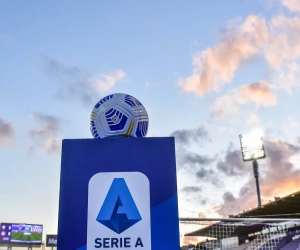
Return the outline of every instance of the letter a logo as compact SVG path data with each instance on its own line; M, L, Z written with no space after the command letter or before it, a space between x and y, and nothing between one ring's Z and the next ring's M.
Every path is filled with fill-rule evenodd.
M126 183L124 178L114 178L104 201L96 219L100 223L119 234L126 230L138 222L142 219Z

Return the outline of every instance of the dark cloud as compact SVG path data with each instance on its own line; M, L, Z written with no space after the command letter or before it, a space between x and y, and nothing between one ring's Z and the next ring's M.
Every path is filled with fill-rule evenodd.
M29 131L29 135L33 142L33 146L31 146L30 151L34 151L36 149L42 149L46 151L48 153L59 153L61 149L60 142L59 133L61 130L61 120L58 118L54 116L42 114L34 114L33 117L34 120L36 125L36 128L34 128Z
M182 188L181 191L185 193L194 193L201 192L202 190L202 188L198 186L186 186Z
M240 189L239 193L239 197L247 196L252 191L251 189L251 185L250 187L249 183L245 185Z
M199 201L200 205L204 206L205 205L207 204L208 200L207 198L200 198Z
M217 164L217 166L218 170L229 176L244 175L246 170L247 166L243 160L242 158L241 151L240 149L236 150L232 149L232 144L230 144L227 149L226 152L224 159L225 160L220 160Z
M178 143L184 145L188 145L192 142L199 143L209 140L208 133L206 129L202 127L200 127L196 129L187 130L189 129L183 129L172 132L170 136L174 136L177 144Z
M205 182L213 184L215 186L220 187L222 184L217 177L217 175L213 170L209 169L209 165L215 161L216 157L210 157L206 155L202 155L182 149L177 155L176 153L177 161L177 167L178 171L182 169L197 177L197 179Z
M91 87L91 83L87 79L87 78L84 74L79 68L75 66L71 66L67 65L61 61L49 57L44 55L41 55L42 64L44 72L51 78L52 78L58 87L57 93L55 95L55 99L71 102L75 101L83 104L87 106L91 106L93 104L99 99Z
M184 198L186 202L192 203L196 203L201 206L205 206L208 202L208 200L206 196L205 198L202 192L202 187L198 186L185 186L180 190L182 193L178 195L183 195Z
M231 192L225 192L223 196L224 201L227 202L234 202L236 199Z
M4 141L13 137L15 133L13 123L4 121L4 120L0 118L0 144L3 140Z
M179 172L179 170L183 169L188 172L192 175L196 176L198 180L204 181L212 184L216 186L221 186L221 183L217 177L213 170L209 169L209 165L216 160L216 156L212 157L208 155L204 155L189 151L184 147L192 141L197 141L198 139L190 136L194 135L198 135L198 138L204 137L206 139L208 138L207 133L204 129L200 129L190 130L179 130L172 133L173 135L178 136L180 142L178 146L177 144L176 151L177 168ZM205 166L207 168L202 168Z
M45 71L49 76L54 77L63 76L67 76L71 77L78 76L81 72L79 68L75 66L69 66L60 61L49 57L45 55L41 55L41 56L43 63L43 67Z
M208 177L209 175L213 175L214 173L214 171L210 169L211 170L209 170L202 168L198 171L197 170L196 176L201 179Z
M274 197L286 192L291 193L294 189L298 189L300 177L300 170L295 167L291 160L291 158L299 153L300 147L280 140L269 140L264 140L264 144L267 156L265 160L259 161L259 170L264 174L260 174L260 186L263 203ZM257 198L255 180L252 174L251 174L248 181L246 183L239 191L238 197L234 197L232 193L225 192L223 196L223 203L217 210L221 215L238 214L241 210L257 207ZM252 164L248 171L252 173L252 172Z
M200 166L206 166L210 164L215 161L216 157L212 157L208 155L201 154L190 151L186 149L190 144L195 143L200 144L206 141L210 140L207 131L204 127L200 127L196 129L183 129L174 131L170 136L174 136L176 141L176 154L177 164L178 170L183 168L194 173L198 170Z
M179 156L179 164L183 166L184 165L192 166L199 165L208 165L214 161L215 159L216 158L212 158L206 155L201 155L193 152L187 151L183 151Z
M215 171L211 169L207 169L203 167L202 167L196 172L196 176L198 180L210 183L217 187L222 187L223 184L220 179L218 175Z
M223 199L224 203L220 208L219 206L218 211L220 214L225 216L238 214L242 209L249 209L249 203L253 201L247 200L241 203L240 201L244 198L237 198L230 192L226 192L223 194Z
M86 81L74 80L72 83L64 87L60 87L57 92L55 96L56 99L64 101L73 102L75 101L83 104L88 107L94 106L93 105L98 99L97 98L94 91L92 91L89 85Z
M58 90L55 96L57 99L67 101L72 101L77 103L81 103L90 107L97 102L101 98L103 94L107 92L119 81L126 77L125 71L121 70L117 70L102 74L92 77L88 75L81 69L75 66L70 66L66 64L61 61L54 59L44 55L41 55L41 58L44 72L58 85Z
M299 154L300 147L280 140L274 141L266 140L264 143L266 154L267 165L266 174L265 178L263 179L261 187L265 195L269 195L273 194L274 186L279 191L287 191L291 191L299 186L300 174L300 170L295 168L294 164L290 161L293 156ZM263 168L266 166L262 166L262 170Z
M245 209L253 208L257 206L257 202L256 191L255 187L254 180L249 180L247 184L240 189L239 195L240 196L236 197L230 192L225 192L223 195L223 203L221 206L217 208L217 212L223 216L234 215L238 214L241 211ZM248 185L251 185L251 188L247 188Z

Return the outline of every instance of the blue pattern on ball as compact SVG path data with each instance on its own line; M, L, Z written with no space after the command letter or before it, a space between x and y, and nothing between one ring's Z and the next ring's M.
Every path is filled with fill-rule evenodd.
M112 95L107 96L101 99L95 106L95 108L99 108L102 104L113 97L113 93Z
M129 104L131 107L138 106L138 105L142 105L137 99L129 95L126 95L125 99L125 103Z
M148 126L148 121L141 121L143 122L139 122L138 125L136 132L136 136L139 137L143 137L147 134Z
M102 138L114 136L122 136L145 137L148 131L149 121L147 112L142 103L132 96L126 94L116 93L107 96L101 99L94 107L91 113L90 122L90 129L93 137L98 138Z
M110 130L114 131L123 129L127 121L127 117L125 115L118 111L112 108L110 110L105 113L106 119L110 128Z

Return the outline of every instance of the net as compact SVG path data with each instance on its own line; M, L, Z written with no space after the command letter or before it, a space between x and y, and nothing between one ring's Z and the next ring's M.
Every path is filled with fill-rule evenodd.
M216 249L229 250L282 250L291 249L300 250L300 219L272 219L240 218L238 219L191 219L187 220L181 219L181 223L190 224L195 224L199 225L199 230L189 233L187 237L191 237L200 236L198 243L185 249L198 250L202 249L211 250Z

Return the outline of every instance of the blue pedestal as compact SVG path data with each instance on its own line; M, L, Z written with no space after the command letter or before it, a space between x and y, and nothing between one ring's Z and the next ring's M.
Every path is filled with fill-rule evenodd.
M63 140L62 152L58 234L58 250L87 250L107 248L111 249L180 250L176 173L174 137L167 138L117 138L95 139L73 139Z

